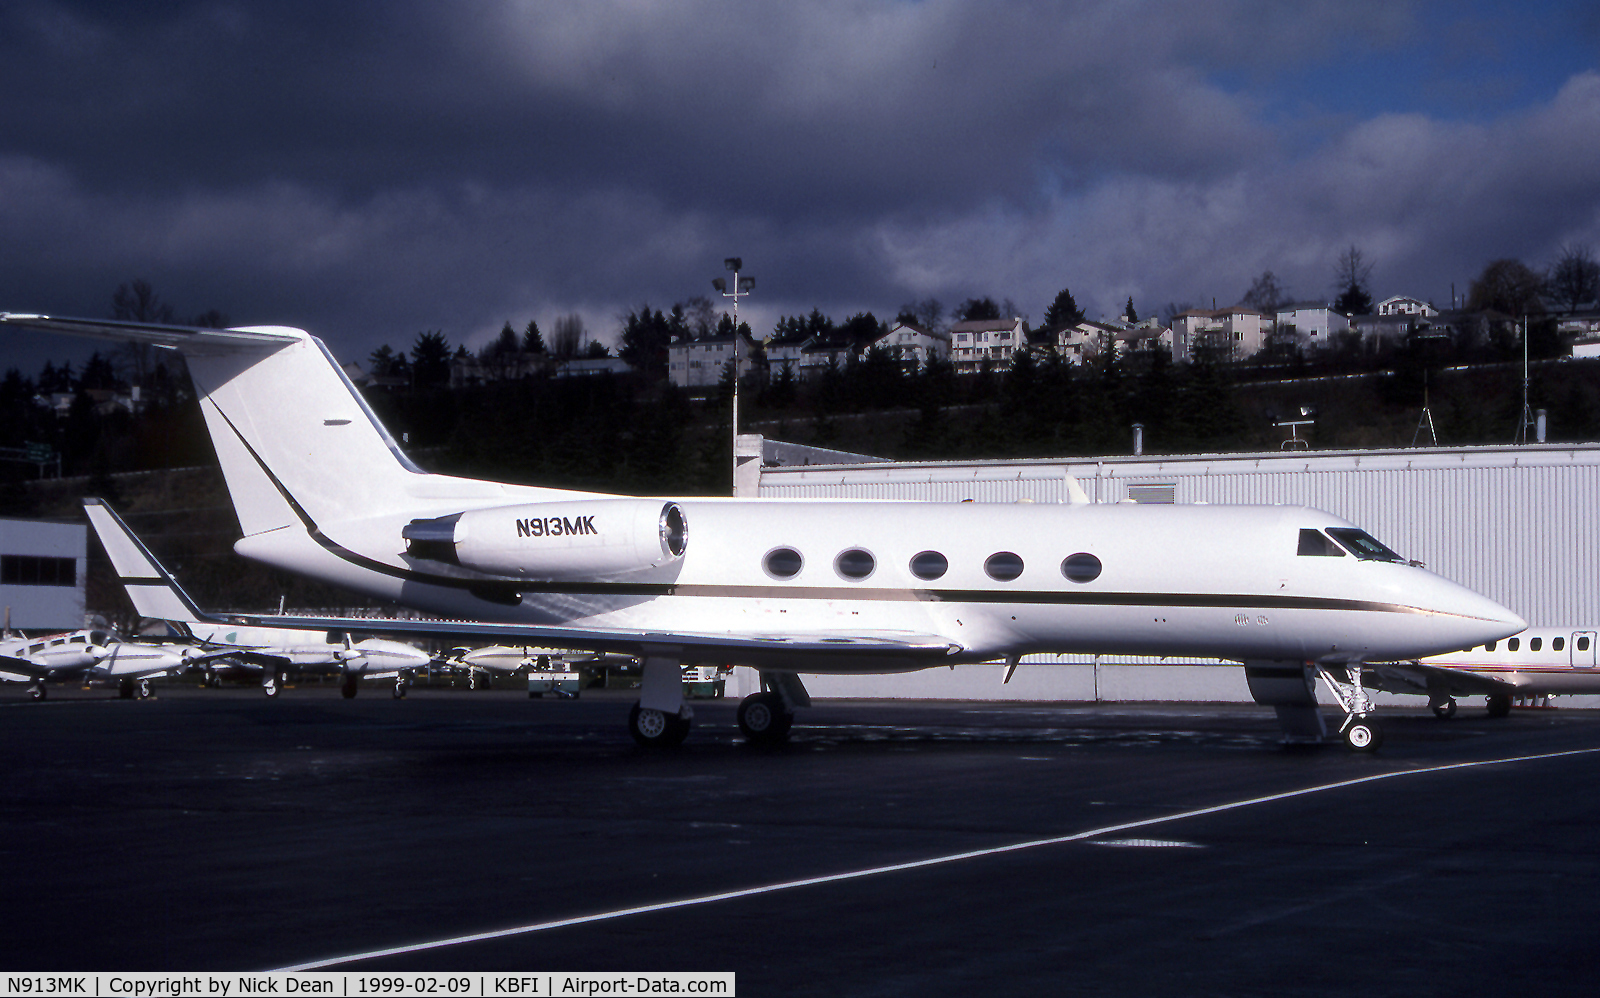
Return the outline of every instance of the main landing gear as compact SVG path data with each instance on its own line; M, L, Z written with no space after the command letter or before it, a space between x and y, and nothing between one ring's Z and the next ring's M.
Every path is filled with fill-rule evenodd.
M35 700L42 700L46 698L46 690L42 681L35 683L28 688L28 695Z
M629 729L632 736L639 745L649 748L665 748L680 745L687 736L692 726L693 711L687 704L683 704L676 712L644 707L641 702L633 705L629 717Z
M736 718L741 732L750 743L758 745L773 745L780 744L787 740L794 718L793 710L787 705L782 694L774 689L745 697L738 706Z
M355 673L346 673L343 678L341 685L341 696L346 699L354 699L358 693L361 679L359 674Z
M630 711L629 730L636 743L648 747L672 747L682 743L692 726L693 710L685 701L681 666L677 657L655 656L646 658L643 664L640 701ZM795 707L810 706L810 697L797 675L785 672L761 672L762 691L742 699L736 717L741 732L752 745L777 745L787 740L794 720Z
M1437 718L1441 720L1447 720L1454 717L1458 710L1458 706L1454 698L1447 697L1441 700L1430 702L1430 707Z
M281 678L277 671L272 669L268 669L263 672L262 691L269 698L278 696L282 683Z
M119 684L119 699L131 699L136 697L140 699L150 698L151 694L149 680L145 678L137 679L122 679Z

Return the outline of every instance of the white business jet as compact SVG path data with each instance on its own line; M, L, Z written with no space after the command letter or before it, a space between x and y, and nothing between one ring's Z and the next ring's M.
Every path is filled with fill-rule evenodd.
M262 689L267 696L277 696L284 669L338 668L342 675L341 691L346 698L355 697L362 679L394 679L394 697L404 697L410 671L427 667L431 656L409 644L376 637L352 642L348 629L295 629L245 626L211 618L200 610L109 505L98 499L85 499L85 510L136 610L144 618L167 621L183 637L198 646L200 658L233 658L262 673Z
M0 313L0 324L155 345L183 353L245 536L234 547L245 557L462 621L415 623L416 632L637 655L643 660L641 696L630 715L630 731L642 745L675 744L690 730L679 663L743 664L761 670L763 691L743 700L736 717L753 741L781 740L808 696L797 674L897 672L1055 652L1214 657L1241 661L1255 699L1275 707L1289 737L1323 737L1313 679L1340 671L1351 681L1342 735L1352 748L1371 749L1380 741L1355 663L1413 659L1499 640L1527 626L1516 613L1397 556L1353 524L1305 507L1105 504L1001 504L626 497L483 481L427 473L409 460L318 339L296 328L258 327L221 330ZM286 626L325 627L326 622L280 620Z
M125 642L112 632L103 630L81 630L33 638L8 636L0 641L0 680L29 682L28 694L35 700L46 699L48 682L118 683L122 698L150 696L149 679L160 675L181 672L190 660L184 649L166 644L153 645Z
M1433 712L1443 719L1455 716L1458 696L1483 695L1489 717L1505 717L1517 698L1535 699L1555 695L1600 694L1600 630L1573 628L1531 628L1501 641L1492 641L1467 650L1426 657L1416 662L1369 666L1370 686L1388 692L1428 695Z

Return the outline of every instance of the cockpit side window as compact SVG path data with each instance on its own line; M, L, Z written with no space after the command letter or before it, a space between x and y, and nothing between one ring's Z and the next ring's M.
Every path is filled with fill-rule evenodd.
M1337 527L1329 527L1327 533L1358 558L1362 560L1369 560L1405 563L1405 559L1359 528Z
M1318 530L1303 527L1299 532L1297 556L1320 556L1343 557L1345 553L1341 548Z

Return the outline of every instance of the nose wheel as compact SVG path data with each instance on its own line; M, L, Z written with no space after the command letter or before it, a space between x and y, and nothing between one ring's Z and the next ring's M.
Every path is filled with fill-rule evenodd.
M1374 707L1363 685L1362 667L1359 663L1344 667L1345 680L1341 681L1335 677L1331 668L1319 664L1316 671L1347 716L1340 730L1342 740L1351 751L1367 753L1376 751L1383 741L1383 731L1372 718Z

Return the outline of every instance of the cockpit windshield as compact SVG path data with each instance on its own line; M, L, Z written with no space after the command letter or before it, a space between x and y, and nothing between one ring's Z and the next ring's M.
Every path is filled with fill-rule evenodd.
M1361 529L1345 527L1329 527L1326 532L1359 559L1405 563L1406 559L1390 549Z

